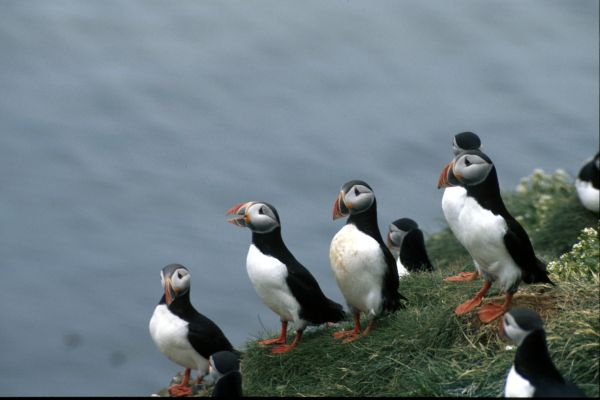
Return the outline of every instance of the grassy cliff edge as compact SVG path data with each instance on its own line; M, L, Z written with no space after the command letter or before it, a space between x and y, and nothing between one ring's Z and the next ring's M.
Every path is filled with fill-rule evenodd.
M502 396L506 375L513 361L516 348L499 336L497 323L482 325L474 312L458 317L452 313L456 305L471 297L481 286L481 280L465 283L442 283L443 278L460 271L473 269L472 261L447 228L427 238L428 252L437 269L434 273L415 273L401 280L400 290L410 301L408 308L379 318L371 334L352 343L343 345L331 337L331 333L341 327L326 328L306 333L300 346L288 354L273 355L254 341L248 342L242 361L244 395L252 396ZM549 350L558 369L590 396L599 397L600 359L600 283L598 269L598 216L580 206L574 188L566 174L559 171L548 176L539 170L523 180L515 192L503 194L508 208L529 233L538 256L547 261L551 279L558 285L522 285L512 303L537 310L545 321ZM493 286L487 299L501 300L502 294Z

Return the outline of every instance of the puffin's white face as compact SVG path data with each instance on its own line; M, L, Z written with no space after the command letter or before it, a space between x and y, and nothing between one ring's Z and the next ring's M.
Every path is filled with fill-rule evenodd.
M462 150L457 144L456 141L456 137L453 138L452 149L453 153L455 156L459 154Z
M543 329L543 322L538 314L531 309L519 307L515 307L504 314L502 322L503 322L503 328L504 334L519 346L527 336L534 331Z
M484 181L490 172L493 166L492 164L479 155L475 154L470 154L466 153L456 158L452 166L452 171L457 180L466 185L476 185Z
M391 249L398 250L402 247L402 243L404 239L407 234L407 232L400 229L394 224L390 224L388 230L388 238L387 236L388 243L388 247Z
M227 221L241 227L247 227L252 231L258 233L268 233L280 226L279 218L275 209L271 206L265 203L255 202L247 202L243 203L240 203L234 206L227 211L227 214L233 214L234 218L229 218Z
M209 382L213 381L212 382L216 383L223 375L218 371L214 365L214 361L212 355L211 355L209 359L209 365L208 372Z
M167 306L178 296L188 291L191 284L191 276L186 268L178 268L173 270L167 268L166 277L164 268L161 272L161 283L164 289Z
M252 231L260 233L267 233L272 231L280 225L276 215L270 207L263 203L254 203L247 208L246 213L249 221L248 224Z
M340 218L349 214L354 215L359 214L369 209L375 201L375 196L373 192L365 182L357 180L347 182L343 185L333 205L333 220Z
M519 327L513 316L506 312L503 317L503 326L504 334L511 340L518 345L520 345L529 332L524 330Z
M373 203L375 198L372 190L365 186L360 184L356 184L351 187L343 196L344 203L349 210L351 214L358 214L368 209Z

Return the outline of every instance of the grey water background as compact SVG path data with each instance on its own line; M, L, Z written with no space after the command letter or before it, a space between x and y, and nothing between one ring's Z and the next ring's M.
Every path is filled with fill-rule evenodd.
M184 263L192 273L192 300L197 309L215 321L240 349L248 339L278 331L278 318L260 302L247 278L244 264L251 232L226 223L225 210L241 201L265 200L279 208L284 239L297 258L316 276L326 294L343 303L329 268L328 243L344 222L331 220L332 203L341 185L349 179L364 179L373 187L378 200L381 231L396 217L413 217L428 235L445 227L436 184L440 170L451 157L450 145L453 134L471 129L482 137L484 149L496 163L502 188L510 191L536 168L576 174L582 162L598 150L598 1L585 1L440 1L25 1L1 0L0 7L0 241L2 276L0 280L0 395L147 395L166 385L180 368L157 351L148 334L148 321L161 294L159 269L172 262Z

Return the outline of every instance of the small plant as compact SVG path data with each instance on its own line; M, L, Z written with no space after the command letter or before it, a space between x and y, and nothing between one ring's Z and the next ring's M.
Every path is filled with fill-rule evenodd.
M586 227L581 232L578 238L578 242L574 244L570 252L562 254L558 260L552 261L548 264L548 271L560 277L561 280L572 281L570 280L590 279L595 280L596 283L600 283L599 272L599 247L598 230L591 227Z

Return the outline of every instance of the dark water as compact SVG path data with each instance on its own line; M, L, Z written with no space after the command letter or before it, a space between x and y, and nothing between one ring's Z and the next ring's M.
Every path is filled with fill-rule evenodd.
M414 217L428 235L444 227L436 178L449 159L452 134L470 129L481 135L485 150L497 164L502 188L510 190L536 167L551 172L561 167L574 176L582 162L598 149L598 1L242 1L0 1L0 5L0 246L3 277L0 281L0 395L147 395L166 384L179 368L155 349L146 326L161 293L159 270L166 264L179 261L192 271L192 303L217 323L237 346L265 331L277 331L279 321L257 298L244 270L250 232L225 223L225 210L240 201L265 200L279 208L286 244L315 275L328 295L342 302L327 262L329 241L344 222L331 220L332 202L343 182L357 177L369 182L377 194L381 229L398 217Z

